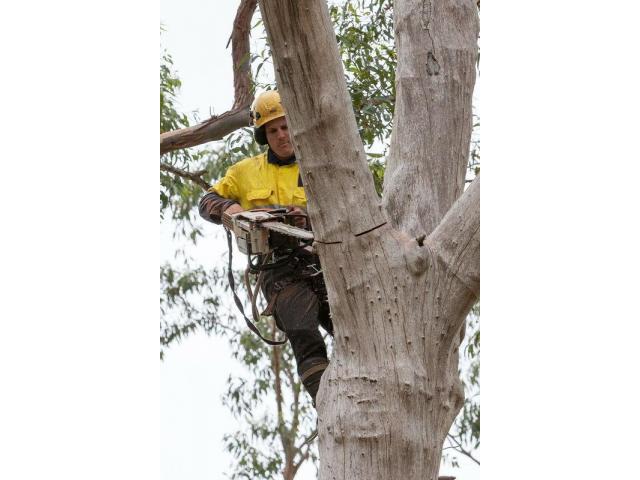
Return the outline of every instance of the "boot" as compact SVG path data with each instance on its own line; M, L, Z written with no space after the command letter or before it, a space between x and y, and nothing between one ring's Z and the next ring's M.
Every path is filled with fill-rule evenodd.
M316 397L319 387L322 375L328 366L328 362L324 359L315 359L305 363L304 367L305 367L304 371L300 374L300 378L305 388L311 397L314 409L316 405Z

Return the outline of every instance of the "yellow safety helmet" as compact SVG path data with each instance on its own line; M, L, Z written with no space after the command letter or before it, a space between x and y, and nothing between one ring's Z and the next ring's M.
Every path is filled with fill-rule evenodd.
M252 107L251 111L254 127L259 128L270 121L284 116L285 113L281 103L280 94L275 90L264 92L257 97Z

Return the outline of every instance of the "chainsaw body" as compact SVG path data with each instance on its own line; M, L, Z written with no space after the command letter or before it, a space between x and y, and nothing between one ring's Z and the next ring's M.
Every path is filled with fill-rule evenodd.
M223 222L235 235L239 250L246 255L264 255L276 249L294 249L311 243L314 237L312 232L287 223L291 219L287 215L286 209L278 209L270 211L258 210L243 211L223 218Z

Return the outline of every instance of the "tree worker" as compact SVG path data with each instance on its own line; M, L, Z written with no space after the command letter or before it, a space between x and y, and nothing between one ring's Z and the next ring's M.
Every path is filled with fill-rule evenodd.
M268 145L267 151L254 157L244 159L230 167L223 178L210 188L198 205L200 214L204 219L220 225L224 216L256 208L288 208L294 214L306 214L306 197L289 133L285 114L278 91L265 91L255 99L251 112L255 140L262 145ZM268 303L266 314L273 313L278 328L286 333L294 352L299 376L314 404L321 377L328 365L327 352L324 340L319 330L319 324L332 335L333 331L322 275L309 276L309 271L320 265L316 255L303 254L287 264L263 272L263 292Z

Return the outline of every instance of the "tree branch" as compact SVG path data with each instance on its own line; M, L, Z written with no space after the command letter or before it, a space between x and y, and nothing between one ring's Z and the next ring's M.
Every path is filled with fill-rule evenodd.
M279 348L273 348L271 351L272 368L274 375L275 383L274 381L274 386L276 397L277 415L278 429L283 445L283 450L287 451L287 446L285 441L284 428L284 421L282 407L283 399L281 385L280 371L281 371L279 358L280 354ZM275 323L271 327L272 334L275 334Z
M313 437L317 435L317 433L313 431L308 434L310 435L305 436L303 441L296 449L301 452L302 448L306 446L307 450L308 451L310 447L310 441Z
M291 429L294 433L294 437L297 434L299 424L300 400L300 390L295 388L295 380L292 373L291 366L285 363L283 369L288 379L291 386L293 398L293 414L291 424Z
M479 253L480 247L480 175L478 175L468 188L447 213L433 233L428 237L428 242L433 251L448 271L454 275L477 299L480 295L480 257ZM450 299L452 303L458 299Z
M234 85L235 97L233 109L248 105L252 102L253 96L251 91L252 83L251 69L250 46L249 42L251 25L251 21L257 5L257 0L242 0L235 16L233 30L230 39L232 43L232 56L234 68Z
M201 177L207 170L202 170L195 172L190 172L183 170L177 168L165 163L160 163L160 170L163 171L169 172L192 181L203 188L206 191L212 186L205 181Z
M295 475L300 467L307 459L309 457L311 445L307 443L305 452L299 451L300 456L300 460L296 463L294 463L293 468L293 475Z
M242 333L241 331L232 327L221 324L219 323L216 325L224 330L226 330L237 336L241 335Z
M218 116L214 116L206 121L194 126L163 133L160 136L160 154L163 155L174 150L196 146L208 142L218 140L238 129L250 125L250 113L249 106L245 106L224 113Z
M290 469L293 464L295 455L294 446L294 438L295 433L291 431L287 431L284 418L282 405L284 400L282 395L281 368L280 360L281 352L281 348L277 347L271 350L271 362L275 380L274 385L276 397L277 413L277 429L282 445L284 453L285 477L286 478ZM276 326L275 321L271 320L271 332L273 336L276 332Z
M257 0L242 0L237 11L231 36L234 80L234 101L232 109L218 116L213 116L209 119L197 125L160 134L160 154L163 155L174 150L196 146L208 142L218 140L238 129L250 125L250 117L249 106L254 98L251 91L252 85L252 80L250 64L250 24L257 5Z
M447 434L447 436L452 443L453 441L454 445L450 448L453 448L460 453L461 453L469 458L477 464L480 465L480 462L469 452L464 449L460 442L455 439L451 434Z

